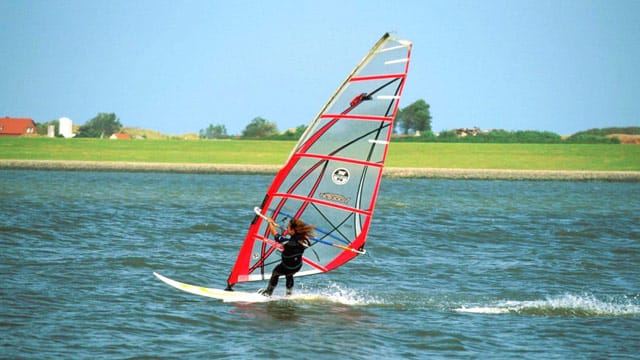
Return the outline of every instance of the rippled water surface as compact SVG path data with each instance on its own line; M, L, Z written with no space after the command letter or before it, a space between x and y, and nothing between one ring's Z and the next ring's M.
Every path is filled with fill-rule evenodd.
M369 255L359 257L333 273L297 279L297 292L320 295L313 301L280 301L247 305L229 304L180 292L154 279L153 270L183 282L223 288L247 227L270 182L271 176L201 175L145 173L0 171L0 358L312 358L316 359L351 358L634 358L640 350L640 184L595 182L532 182L384 179L367 247ZM235 288L253 292L264 283L240 284Z

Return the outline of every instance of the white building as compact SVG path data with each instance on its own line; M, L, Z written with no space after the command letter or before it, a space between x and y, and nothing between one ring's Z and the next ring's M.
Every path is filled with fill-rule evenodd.
M66 138L71 138L77 135L72 132L72 120L68 118L64 117L63 117L59 119L59 135L61 135Z

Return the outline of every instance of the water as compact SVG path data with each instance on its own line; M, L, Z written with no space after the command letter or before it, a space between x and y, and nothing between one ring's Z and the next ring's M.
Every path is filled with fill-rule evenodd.
M297 279L297 292L321 295L321 300L233 305L180 292L153 278L154 270L177 280L212 287L223 287L245 231L272 177L266 176L202 175L145 173L2 171L0 175L0 358L245 358L312 359L449 358L639 358L640 344L640 184L595 182L532 182L384 179L367 249L370 255L358 258L333 273ZM252 291L265 284L238 284L237 289Z

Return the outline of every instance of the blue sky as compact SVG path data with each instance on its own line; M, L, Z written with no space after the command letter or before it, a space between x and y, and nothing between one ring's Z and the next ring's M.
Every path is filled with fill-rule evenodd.
M593 127L640 126L640 0L569 1L563 0L413 1L343 0L299 1L20 1L0 0L0 80L0 116L29 117L41 123L65 116L82 125L101 112L116 113L123 125L157 130L169 134L195 133L211 124L224 124L230 134L239 134L252 119L259 116L276 123L281 130L309 123L342 80L385 31L414 43L409 75L401 107L423 98L431 105L433 131L477 126L483 129L544 130L566 135Z

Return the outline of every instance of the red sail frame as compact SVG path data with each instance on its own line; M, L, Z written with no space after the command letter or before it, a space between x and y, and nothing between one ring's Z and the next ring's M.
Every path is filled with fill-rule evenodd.
M270 186L261 205L261 215L285 222L291 218L298 218L315 225L318 233L312 242L312 247L305 252L303 269L296 275L306 275L331 271L351 260L363 251L376 201L395 117L406 79L411 51L411 43L385 34L356 67L325 105L303 135L283 168L278 172ZM273 241L265 220L260 216L254 217L228 279L228 289L239 282L268 279L272 268L279 260L280 246Z

